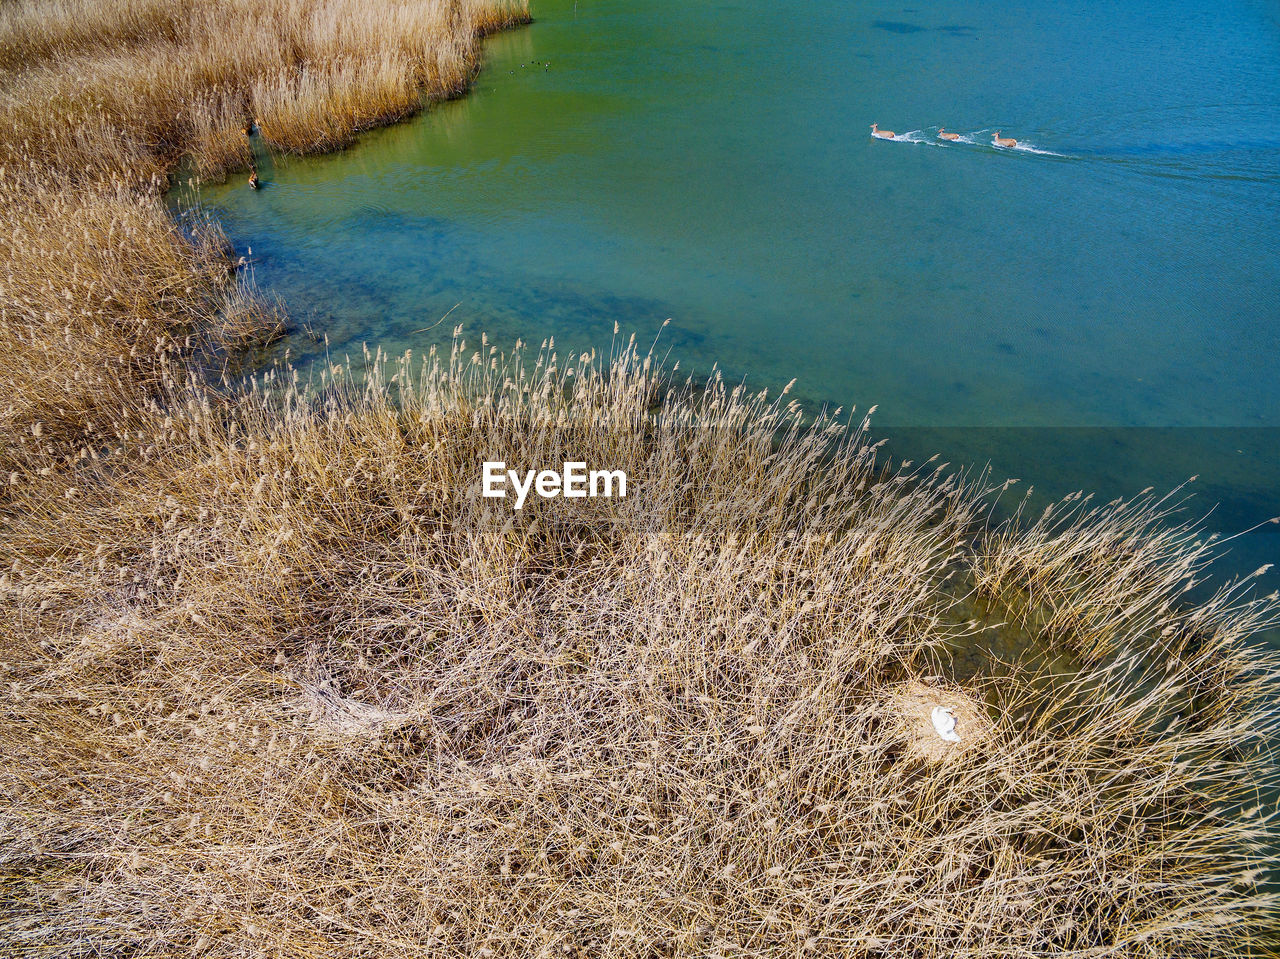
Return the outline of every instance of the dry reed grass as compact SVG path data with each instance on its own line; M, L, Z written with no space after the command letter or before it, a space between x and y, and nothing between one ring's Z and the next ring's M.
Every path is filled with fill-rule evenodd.
M94 434L158 384L167 367L238 345L259 334L269 316L228 267L225 240L212 224L203 223L186 236L155 201L120 184L64 192L38 173L0 174L0 286L0 360L4 365L0 406L0 467L5 475L24 464L58 468L67 466L67 457L99 444Z
M1249 599L1242 583L1195 607L1179 600L1207 553L1185 528L1163 533L1166 504L1145 500L978 533L987 515L980 485L927 465L886 477L860 433L722 385L672 389L648 359L626 352L606 370L592 356L502 355L484 343L414 365L378 363L360 388L339 368L307 390L281 371L237 399L170 381L142 424L78 471L75 501L57 501L23 478L0 556L6 696L0 738L10 762L0 774L0 887L11 955L410 956L1232 956L1261 952L1276 899L1265 892L1275 812L1257 798L1275 787L1276 663L1248 647L1249 635L1277 617L1275 598ZM989 671L954 683L948 651L976 633L960 603L969 583L996 614L1076 651L1075 672ZM479 495L480 463L497 458L522 467L579 459L629 471L627 499L531 500L521 513ZM982 738L940 760L920 753L910 711L941 690Z
M525 0L437 0L433 2L326 0L243 0L214 4L180 2L161 6L139 0L96 4L81 0L29 0L0 8L0 61L14 71L0 87L0 128L11 132L0 139L0 165L22 165L33 158L76 182L86 176L134 175L140 168L151 174L190 153L203 175L216 176L245 165L242 128L250 117L258 120L266 146L292 152L326 150L349 143L357 131L402 117L429 99L460 94L478 66L478 36L528 18Z
M296 152L331 149L349 142L359 130L404 116L428 100L458 93L477 69L479 34L528 17L523 0L439 0L417 4L398 0L243 0L214 4L136 0L21 0L0 5L0 371L0 471L34 465L33 450L54 462L40 468L64 468L94 447L93 432L144 400L171 365L170 374L280 329L280 317L236 281L230 247L212 224L200 224L191 236L173 225L159 198L177 161L189 155L203 175L218 176L247 166L253 157L245 123L256 117L265 147Z
M1268 849L1274 847L1275 664L1248 644L1277 608L1234 583L1199 605L1183 601L1210 548L1156 499L1092 509L1083 500L985 535L981 488L933 467L884 477L860 434L722 386L671 392L649 362L628 352L605 371L592 358L502 357L486 344L354 382L340 369L309 391L279 372L241 394L192 371L278 322L243 286L213 225L182 233L157 202L166 174L183 154L215 176L249 161L242 125L251 114L272 149L319 150L462 88L476 64L475 36L526 16L522 3L272 0L215 4L33 0L0 4L0 680L0 951L7 956L1231 956L1262 952L1274 930ZM626 500L532 501L520 515L479 496L479 463L492 457L527 466L584 458L631 474ZM1008 626L1052 649L1059 669L958 668L954 652L979 632ZM939 693L981 737L938 755L917 721Z

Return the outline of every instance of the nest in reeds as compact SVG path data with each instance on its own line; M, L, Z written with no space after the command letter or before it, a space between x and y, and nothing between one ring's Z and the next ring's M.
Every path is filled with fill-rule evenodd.
M900 744L906 757L935 763L954 759L971 750L982 748L985 739L992 732L992 723L982 703L956 685L916 679L891 688L885 695L882 708L885 720L892 730L891 739ZM932 718L935 708L947 709L955 721L955 732L959 737L959 741L950 741L939 735Z

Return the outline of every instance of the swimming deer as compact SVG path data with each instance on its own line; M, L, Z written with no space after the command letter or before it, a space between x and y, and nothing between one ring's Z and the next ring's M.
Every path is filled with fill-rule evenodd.
M1002 138L1000 135L1000 131L995 131L993 138L993 145L1001 147L1005 147L1009 148L1016 147L1018 140L1011 138Z
M938 138L950 141L955 141L960 139L960 134L946 132L945 128L939 127Z
M871 134L874 138L887 139L893 139L895 135L894 131L883 130L879 130L877 124L873 123L871 126Z

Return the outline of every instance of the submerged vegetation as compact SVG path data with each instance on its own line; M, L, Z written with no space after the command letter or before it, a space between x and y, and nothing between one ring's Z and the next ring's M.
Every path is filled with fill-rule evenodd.
M990 489L931 464L886 475L863 431L713 382L680 387L629 346L608 359L479 347L390 364L376 357L359 384L340 366L307 385L283 369L242 388L221 367L280 322L246 287L215 224L180 231L157 200L181 156L215 176L248 163L248 121L271 150L321 150L463 87L476 66L476 36L526 15L516 4L41 2L0 6L0 466L0 748L0 945L11 956L1172 956L1262 955L1275 946L1277 664L1249 642L1280 613L1275 597L1254 598L1248 579L1189 603L1213 544L1155 497L1100 506L1072 497L1032 521L991 525ZM580 459L628 472L626 499L530 500L520 513L480 496L481 463L495 458L525 469ZM939 740L929 717L937 705L952 710L960 742Z

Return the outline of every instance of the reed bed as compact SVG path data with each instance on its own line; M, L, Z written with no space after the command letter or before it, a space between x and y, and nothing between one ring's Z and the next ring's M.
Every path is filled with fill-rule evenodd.
M213 223L175 227L160 199L177 162L188 156L202 176L219 177L252 164L255 150L299 152L333 149L350 142L361 129L403 117L429 101L461 92L478 67L478 36L529 17L521 0L438 0L422 3L281 0L154 4L148 0L21 0L0 5L0 372L1 469L5 476L37 447L63 466L90 447L92 430L149 395L168 364L174 374L280 330L281 313L260 301L237 275L238 260Z
M721 383L678 384L628 347L611 360L456 342L450 355L372 361L360 385L340 366L305 385L284 369L230 394L176 378L76 471L74 500L52 498L36 476L17 483L0 556L6 696L0 738L9 761L0 775L0 894L10 955L335 956L1262 956L1274 931L1273 864L1277 663L1249 644L1278 607L1238 582L1199 605L1181 599L1209 555L1194 530L1169 524L1169 503L1147 498L1097 509L1067 501L1039 521L992 528L983 477L955 476L935 462L886 474L863 431ZM576 459L628 470L626 499L529 500L522 511L480 496L480 463L493 458L524 468ZM1034 643L1067 650L1076 667L956 670L952 654L991 628L1027 630ZM942 744L924 717L934 704L953 708L963 742Z
M94 433L157 386L168 367L229 350L260 336L272 317L229 266L226 240L212 223L198 222L185 234L153 199L119 183L70 192L59 189L50 175L29 171L0 173L0 273L4 300L0 305L0 360L4 390L0 402L0 467L5 474L25 463L58 470L94 444Z
M404 116L430 99L460 94L478 67L480 35L529 18L524 0L438 0L434 2L326 0L232 0L216 4L185 2L161 5L135 0L98 4L80 0L29 0L0 8L0 62L14 71L0 86L0 128L12 131L0 140L0 165L24 164L32 158L77 181L85 171L131 174L141 157L165 167L190 154L204 176L219 176L245 166L249 158L242 131L248 121L257 120L265 147L290 152L326 150L349 143L360 130Z
M862 430L712 381L694 390L628 347L607 358L456 343L450 354L334 367L306 385L285 368L238 387L232 361L282 322L256 295L215 223L173 223L159 199L181 157L209 177L245 168L256 150L323 151L464 87L477 65L477 36L527 18L523 2L29 0L0 4L0 741L0 948L3 956L556 956L1179 957L1262 955L1275 946L1276 663L1251 642L1278 614L1248 579L1190 604L1214 544L1154 497L1099 507L1072 498L1035 520L992 526L986 481L927 465L886 474ZM522 511L480 496L480 463L493 458L526 469L573 459L629 473L626 499L530 500ZM937 704L954 711L960 743L939 741L928 718ZM1014 662L973 652L994 635L1024 647Z
M175 162L189 156L204 175L218 176L251 163L254 148L300 152L333 148L348 143L358 130L404 116L429 99L457 94L476 70L479 34L528 17L526 5L512 2L354 3L237 2L216 4L39 0L0 6L0 303L0 479L24 471L64 472L93 453L97 433L145 400L164 376L177 377L194 364L225 363L247 344L273 336L283 326L282 314L253 294L227 241L213 223L195 221L176 227L160 200Z

